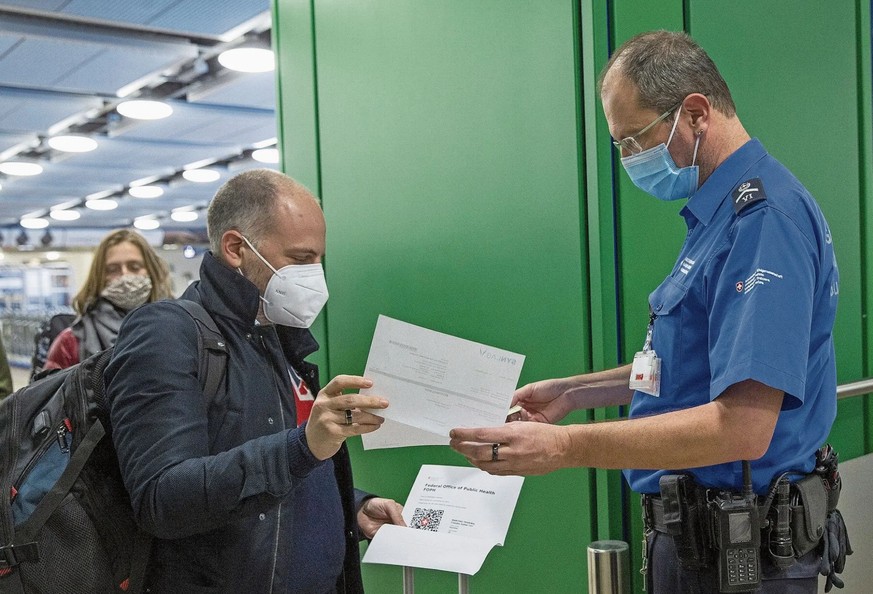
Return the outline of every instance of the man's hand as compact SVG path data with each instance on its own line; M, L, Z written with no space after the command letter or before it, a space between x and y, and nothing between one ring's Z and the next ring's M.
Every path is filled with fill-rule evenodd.
M310 450L314 456L320 460L324 460L333 456L348 437L376 431L385 419L362 409L383 409L388 407L388 400L378 396L354 394L343 394L343 390L357 390L372 387L373 381L359 376L339 375L329 382L317 395L305 430L306 439Z
M555 423L561 420L574 408L568 397L560 380L544 380L528 384L516 390L511 405L522 405L521 420L545 423Z
M357 514L357 522L362 535L368 539L372 538L380 527L385 524L390 524L402 526L406 525L402 517L403 506L391 499L375 497L365 500Z
M567 466L567 456L570 450L570 437L565 427L539 423L511 422L500 427L471 429L457 428L450 431L451 447L463 455L475 466L492 474L499 475L538 475L547 473ZM493 459L496 450L497 460Z

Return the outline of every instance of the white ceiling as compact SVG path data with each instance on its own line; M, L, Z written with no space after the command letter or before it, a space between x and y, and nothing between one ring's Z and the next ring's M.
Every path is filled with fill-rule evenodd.
M130 225L137 216L155 215L167 232L203 231L204 217L193 223L177 223L168 218L173 208L204 208L222 182L239 170L263 165L248 159L251 149L276 136L274 73L252 74L233 73L218 66L215 58L219 50L242 43L241 34L262 45L269 41L269 0L0 0L0 162L26 157L40 162L45 172L34 177L0 176L0 233L8 246L20 232L19 221L23 216L46 216L50 208L65 204L82 212L81 218L70 223L49 219L55 240L91 229L100 231ZM130 120L113 110L124 93L158 95L168 99L174 110L169 118L153 121ZM98 149L88 153L60 153L47 148L46 138L68 131L87 133L98 141ZM178 172L195 162L215 162L222 175L217 182L197 184L179 179ZM124 192L133 181L155 177L166 191L159 199L135 199ZM94 194L112 194L120 207L110 211L94 211L84 207L85 198ZM44 230L27 231L31 244L38 244Z

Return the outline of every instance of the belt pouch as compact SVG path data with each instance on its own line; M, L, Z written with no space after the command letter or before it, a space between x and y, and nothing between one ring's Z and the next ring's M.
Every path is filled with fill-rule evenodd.
M688 475L665 475L660 478L659 484L664 510L664 531L673 538L680 565L685 569L697 571L711 566L714 558L709 535L708 510L703 492Z
M829 495L821 477L816 474L812 474L792 484L797 500L796 504L791 506L792 543L796 557L800 557L812 550L818 545L823 535L828 511Z

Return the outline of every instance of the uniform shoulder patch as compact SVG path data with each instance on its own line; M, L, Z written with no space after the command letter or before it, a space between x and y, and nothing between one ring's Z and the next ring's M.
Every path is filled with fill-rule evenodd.
M761 178L755 177L742 182L732 193L733 205L736 214L738 214L744 209L752 204L767 198Z

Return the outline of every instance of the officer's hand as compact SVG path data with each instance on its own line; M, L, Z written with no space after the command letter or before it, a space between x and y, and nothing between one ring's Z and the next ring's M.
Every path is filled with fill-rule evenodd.
M306 439L310 450L314 456L320 460L324 460L334 455L348 437L371 432L379 428L383 422L383 418L361 409L387 409L388 401L380 396L353 394L343 394L343 390L357 390L371 387L374 382L361 376L339 375L329 382L318 394L313 405L305 431Z
M466 457L471 464L491 474L500 475L540 475L568 466L568 457L571 452L571 441L566 427L538 423L510 422L499 427L479 428L457 428L450 431L450 446Z
M375 497L370 499L365 500L357 514L358 525L363 536L368 539L372 538L380 527L385 524L392 524L402 526L406 525L402 517L403 506L391 499Z
M573 406L565 394L565 389L560 380L543 380L526 385L516 390L511 405L522 405L521 420L548 423L557 423L573 410Z
M837 509L827 515L826 528L823 537L823 549L820 573L826 577L825 592L830 592L833 586L844 588L844 582L835 574L842 573L845 566L845 557L853 553L848 537L847 529L841 514Z

